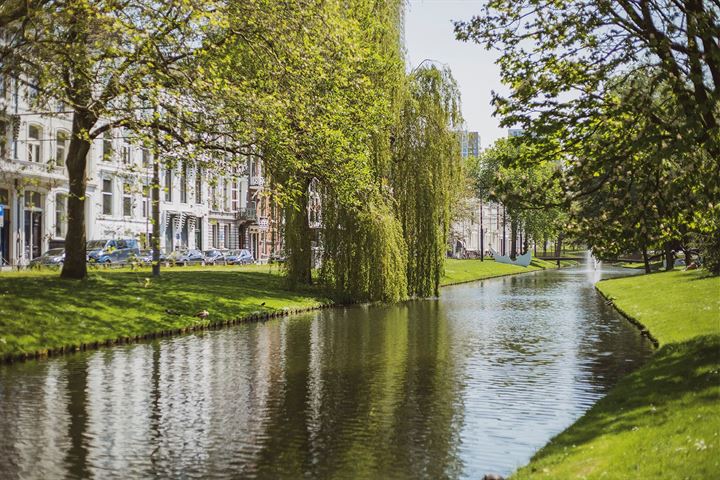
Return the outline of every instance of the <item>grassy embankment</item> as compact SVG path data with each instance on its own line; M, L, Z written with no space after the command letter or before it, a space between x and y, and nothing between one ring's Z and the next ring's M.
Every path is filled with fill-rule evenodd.
M51 349L144 335L155 332L190 328L217 322L286 309L297 309L315 307L331 301L316 290L287 291L277 268L253 265L233 267L180 267L164 270L159 279L152 279L148 269L133 271L126 269L92 271L88 279L80 282L60 280L58 272L44 271L0 273L0 358ZM205 309L211 314L206 320L196 318L193 314Z
M444 286L490 278L547 269L557 268L556 262L546 261L537 258L533 258L530 266L526 268L507 264L497 263L490 259L483 262L476 260L465 260L447 259L445 265L445 274L441 281L441 285ZM576 263L571 261L561 261L561 266L568 266Z
M534 456L531 462L513 475L514 479L543 478L653 479L664 478L699 479L720 478L720 341L720 277L711 278L701 271L677 271L598 282L597 288L613 301L620 311L645 326L659 343L660 348L646 365L626 377L577 422L550 442Z
M285 289L278 267L254 266L231 267L180 267L164 270L159 279L151 279L147 268L136 271L125 269L92 271L88 279L81 282L59 280L57 271L48 270L0 273L0 359L50 350L124 338L133 338L157 332L182 330L245 317L254 314L264 314L289 309L303 309L317 307L332 301L318 289L291 291ZM486 261L448 260L443 285L552 267L552 263L539 261L529 269ZM210 315L205 321L194 316L199 310L207 310Z

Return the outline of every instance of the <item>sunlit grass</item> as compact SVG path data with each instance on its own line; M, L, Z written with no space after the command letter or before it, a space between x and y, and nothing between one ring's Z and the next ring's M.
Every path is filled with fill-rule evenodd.
M88 279L81 281L61 280L58 270L32 270L0 273L0 357L34 353L40 351L185 328L244 317L254 313L266 313L288 308L293 309L315 306L332 301L319 287L295 291L286 289L280 265L246 265L242 266L196 266L164 268L159 279L152 278L150 267L132 268L91 267ZM492 261L448 260L443 285L554 267L554 263L537 260L528 268L499 264ZM205 321L194 316L201 309L211 313Z
M441 285L448 285L507 275L530 272L545 269L557 268L557 262L545 261L534 257L529 267L523 267L495 262L490 257L484 261L476 260L446 259L445 266L445 274L441 280ZM576 263L568 261L562 261L560 266L566 266Z
M297 308L314 306L330 301L318 289L309 289L298 291L287 290L276 266L252 265L233 267L177 267L164 270L160 278L154 280L148 268L134 271L128 269L91 271L88 279L81 281L61 280L57 271L35 271L6 273L0 274L0 356L21 354L60 347L133 336L173 329L185 328L200 324L240 318L256 312L266 313L286 308ZM211 314L205 321L193 316L201 310L206 310Z

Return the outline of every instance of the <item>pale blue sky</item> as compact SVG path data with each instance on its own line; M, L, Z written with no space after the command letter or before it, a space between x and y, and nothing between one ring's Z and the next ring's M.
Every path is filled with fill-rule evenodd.
M507 129L500 129L498 118L492 117L491 90L506 92L499 79L499 69L494 63L498 53L485 51L483 46L475 43L465 43L455 40L452 21L470 19L473 14L480 13L485 0L409 0L405 20L405 36L408 62L411 69L427 58L449 65L461 91L463 106L463 114L469 131L478 131L481 138L481 147L486 148L496 139L507 135Z

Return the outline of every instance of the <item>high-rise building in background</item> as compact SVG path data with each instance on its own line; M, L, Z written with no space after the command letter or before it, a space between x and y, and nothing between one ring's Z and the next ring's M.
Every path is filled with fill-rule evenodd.
M469 132L464 130L459 132L461 151L462 158L468 158L469 156L473 156L477 157L479 155L480 147L480 138L478 132Z
M518 137L524 135L524 129L509 129L508 132L508 138Z
M475 156L475 157L479 156L480 146L480 137L478 132L468 132L468 156Z

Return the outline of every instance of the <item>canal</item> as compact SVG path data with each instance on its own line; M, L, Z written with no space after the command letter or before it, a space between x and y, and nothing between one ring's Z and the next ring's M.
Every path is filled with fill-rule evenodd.
M317 312L204 333L0 367L0 468L3 478L146 478L151 476L185 478L480 478L487 472L510 474L553 436L571 424L624 375L637 367L651 354L652 346L595 292L592 284L600 278L629 273L625 270L584 267L526 274L445 288L440 299L416 301L385 307L358 306Z

